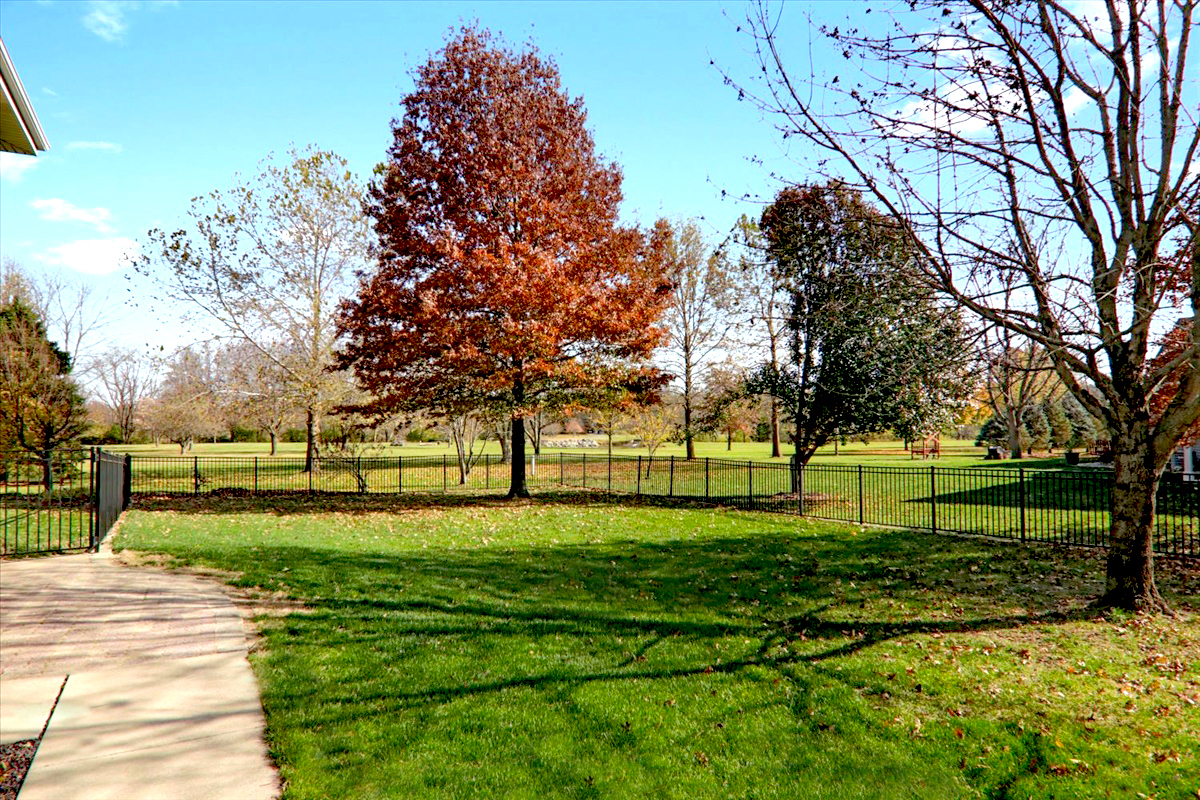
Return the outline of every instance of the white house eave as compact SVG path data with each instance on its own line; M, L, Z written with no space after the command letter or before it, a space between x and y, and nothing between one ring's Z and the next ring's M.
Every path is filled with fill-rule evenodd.
M7 131L1 149L10 152L16 152L28 155L36 155L37 151L49 150L49 143L35 113L2 39L0 39L0 79L2 79L4 108L0 110L7 119L12 132ZM10 137L17 138L17 141L9 141Z

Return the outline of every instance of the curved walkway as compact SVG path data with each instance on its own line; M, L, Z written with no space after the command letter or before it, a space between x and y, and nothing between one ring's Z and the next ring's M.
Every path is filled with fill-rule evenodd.
M20 794L21 800L115 799L128 800L271 800L279 796L279 780L263 745L264 721L256 682L247 659L247 638L238 610L215 584L198 578L124 566L115 561L107 542L100 553L0 562L0 744L35 738L45 732Z

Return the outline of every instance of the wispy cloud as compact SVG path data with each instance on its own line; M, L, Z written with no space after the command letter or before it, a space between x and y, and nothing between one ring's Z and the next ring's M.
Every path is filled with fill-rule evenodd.
M41 91L45 94L50 96L54 96L54 97L58 96L58 93L48 87L42 87Z
M111 213L107 208L99 207L91 209L80 208L67 201L60 198L34 199L29 205L40 213L40 219L51 221L80 222L91 225L100 233L111 233L114 229L106 222L112 217Z
M3 152L0 156L0 180L15 183L20 182L24 175L36 167L40 162L37 158L18 154Z
M138 250L138 244L135 240L124 237L111 237L113 238L80 240L53 247L42 253L34 255L34 259L45 264L55 266L64 266L84 274L99 275L109 274L125 267Z
M88 0L86 6L88 10L81 20L87 29L106 41L113 42L121 42L129 26L128 15L143 8L158 10L162 8L179 6L177 0L149 0L143 3L136 0Z
M73 141L66 145L66 150L99 150L117 153L122 152L122 146L116 143L100 141Z
M90 31L106 41L115 42L122 40L124 34L128 27L125 17L126 13L136 8L137 3L126 0L90 0L87 4L88 11L82 19L83 25Z

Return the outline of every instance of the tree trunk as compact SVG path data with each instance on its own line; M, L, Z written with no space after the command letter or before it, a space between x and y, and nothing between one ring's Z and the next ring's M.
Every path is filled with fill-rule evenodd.
M525 471L525 442L524 417L514 416L511 422L511 472L510 489L505 499L522 498L528 498L530 494L527 487Z
M1011 410L1006 410L1005 418L1008 440L1009 457L1013 459L1020 459L1023 457L1020 439L1021 430L1020 417Z
M732 451L732 437L733 435L731 430L727 430L727 451Z
M275 456L277 452L277 444L278 436L277 431L273 430L269 430L270 450L270 455Z
M54 481L53 460L53 451L48 449L42 452L42 456L43 486L46 494L49 495L53 492Z
M319 470L318 451L318 442L321 430L320 419L314 409L309 408L306 413L306 438L305 471L310 473Z
M771 400L770 409L771 441L772 445L771 454L772 459L781 457L779 426L779 412L777 399L773 397Z
M695 451L692 430L692 411L690 403L690 399L685 397L684 410L685 456L687 460L695 460Z
M1140 612L1170 612L1168 607L1157 590L1153 567L1153 532L1159 474L1153 463L1153 450L1149 436L1114 439L1114 471L1111 501L1111 521L1105 592L1096 604Z
M506 425L499 426L496 435L500 446L502 463L511 465L512 461L511 442L511 422Z

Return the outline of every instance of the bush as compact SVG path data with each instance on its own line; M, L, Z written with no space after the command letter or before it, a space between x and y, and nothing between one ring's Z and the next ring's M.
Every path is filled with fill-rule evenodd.
M761 421L757 423L753 436L753 440L760 443L770 441L771 439L771 427L769 422Z
M238 425L231 426L229 438L231 442L240 443L265 441L259 430Z
M419 426L414 426L407 431L405 435L405 440L414 443L443 441L443 437L439 436L434 430Z
M286 428L279 437L281 441L289 443L303 443L307 441L306 430L298 428Z

